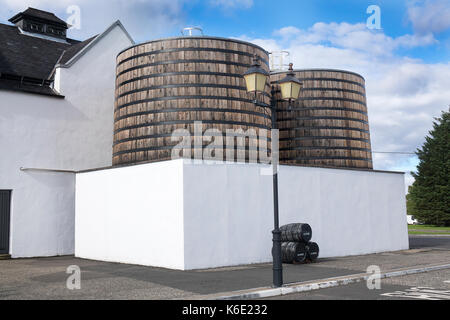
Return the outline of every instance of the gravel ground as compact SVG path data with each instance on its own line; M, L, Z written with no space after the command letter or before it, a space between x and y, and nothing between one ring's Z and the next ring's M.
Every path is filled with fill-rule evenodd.
M192 295L191 292L177 289L152 282L145 278L141 279L134 275L135 269L140 267L122 264L115 264L79 259L70 256L60 257L29 259L17 259L0 261L0 299L169 299L181 298ZM71 265L78 265L82 271L81 290L68 290L65 283L70 274L66 274L66 268ZM129 274L121 277L120 274Z

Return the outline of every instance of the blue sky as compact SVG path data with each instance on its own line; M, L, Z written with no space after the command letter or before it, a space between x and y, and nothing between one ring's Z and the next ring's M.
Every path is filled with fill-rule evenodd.
M8 23L7 19L29 6L53 12L63 19L67 19L71 14L66 11L72 4L80 8L81 29L70 29L69 36L76 39L85 39L106 29L113 21L120 19L136 42L171 36L178 36L182 28L188 26L199 26L203 28L205 35L237 38L261 45L269 51L288 50L291 54L291 60L297 68L331 68L344 69L360 73L366 80L367 94L372 145L373 151L412 152L423 143L425 136L432 127L432 120L450 105L450 0L277 0L150 0L0 0L0 23ZM415 156L385 153L374 153L374 165L375 169L409 171L414 170L417 163ZM365 24L370 14L365 13L369 5L378 5L381 10L381 30L369 30ZM413 181L411 175L406 175L407 185Z
M186 4L188 23L203 25L207 30L224 35L236 35L244 32L255 37L261 37L269 34L274 30L279 29L287 25L291 25L301 28L306 28L319 21L326 22L333 22L346 21L350 23L364 22L366 18L366 8L373 3L379 5L384 9L383 16L384 24L395 32L395 28L404 27L398 18L405 13L405 7L402 1L372 1L350 0L313 0L293 1L253 0L253 7L247 8L242 5L238 11L236 7L216 6L214 2L202 1L194 1L190 4Z
M378 5L381 10L381 23L383 32L388 36L395 37L414 32L412 23L408 21L407 8L407 1L391 0L386 1L342 0L307 0L297 1L281 0L276 2L269 0L254 0L252 6L247 8L243 5L237 6L219 6L207 1L193 1L184 5L187 25L201 26L207 34L228 37L234 37L244 34L253 38L267 37L275 30L280 29L288 25L303 29L307 28L318 22L332 22L365 23L370 14L365 13L369 5ZM434 45L405 50L405 49L398 50L398 53L429 62L449 61L450 45L448 41L450 34L450 29L434 36L440 42Z
M0 4L4 4L0 13L0 21L6 24L8 18L21 9L32 6L55 12L63 19L71 16L65 11L70 4L77 4L81 7L82 18L86 17L86 27L79 30L72 30L71 35L75 38L85 38L102 31L106 22L119 19L127 26L138 43L157 37L175 36L179 34L179 30L185 26L201 26L207 35L229 37L237 37L244 34L251 38L262 38L269 37L273 32L286 26L294 26L300 29L306 29L318 22L346 22L351 24L365 23L369 16L366 12L368 5L378 5L381 9L382 32L389 36L394 37L414 33L413 25L408 18L408 8L414 3L422 1L406 0L280 0L275 2L270 0L191 0L187 1L171 0L128 1L130 5L122 5L123 0L98 1L76 0L71 1L67 0L54 1L48 0L0 0ZM409 49L399 49L397 53L414 58L421 59L428 62L445 62L449 60L450 54L450 29L434 35L439 42L431 46L426 46ZM166 10L167 19L172 18L165 27L158 26L157 31L153 32L152 15L155 7L160 7L156 12ZM112 10L108 8L111 3L119 4L119 10ZM102 16L98 18L98 12L103 12ZM139 19L139 24L131 19ZM450 7L450 0L445 1ZM95 24L96 18L101 23Z

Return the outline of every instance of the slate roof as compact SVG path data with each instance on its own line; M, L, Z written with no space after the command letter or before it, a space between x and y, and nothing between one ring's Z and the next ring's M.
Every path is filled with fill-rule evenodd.
M49 81L42 85L38 85L42 88L37 88L35 83L44 82L39 80L51 80L55 66L59 63L63 64L67 62L79 52L96 37L93 37L82 42L67 38L66 42L49 40L38 37L22 34L17 26L0 24L0 89L20 90L30 92L54 95L59 95L48 86ZM29 10L34 10L33 15L38 14L46 19L61 20L52 14L44 11L29 8L25 13ZM27 80L33 79L33 81L22 81L21 83L16 83L12 80L14 76L23 77ZM27 82L27 86L23 83Z
M68 43L64 43L21 34L19 30L16 26L12 26L0 24L0 72L10 74L35 78L42 79L47 79L56 63L65 50L69 49L72 45Z

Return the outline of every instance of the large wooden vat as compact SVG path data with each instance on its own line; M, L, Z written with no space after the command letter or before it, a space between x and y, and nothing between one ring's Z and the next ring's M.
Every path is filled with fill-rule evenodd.
M361 168L372 169L372 160L364 78L357 74L351 72L336 70L312 69L314 70L297 70L293 72L304 84L298 101L290 103L279 101L277 115L277 124L280 131L280 164L295 164L315 166ZM286 72L271 73L271 81L276 87L276 81L280 80L286 76Z
M119 53L117 60L113 161L113 165L170 159L174 146L178 145L181 138L173 140L172 135L176 129L188 129L192 142L192 154L179 153L186 159L194 156L194 121L202 121L204 129L218 129L224 136L227 129L253 130L256 134L245 138L245 148L252 150L260 146L259 141L260 130L271 130L271 115L269 110L253 105L251 96L247 93L242 75L251 65L253 55L257 54L261 59L262 67L269 71L267 52L256 45L236 40L208 37L180 37L153 41L133 46ZM265 103L269 103L270 86L267 84L267 92L263 99ZM264 139L269 149L270 131L268 137ZM203 148L212 142L202 141Z

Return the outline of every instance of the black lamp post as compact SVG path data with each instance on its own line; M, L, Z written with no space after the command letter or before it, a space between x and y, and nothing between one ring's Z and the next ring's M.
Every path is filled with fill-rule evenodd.
M272 129L277 129L277 120L276 116L277 102L276 93L281 91L281 99L290 101L298 99L302 83L296 78L293 69L292 62L289 67L289 72L286 77L278 82L282 90L277 91L273 85L271 89L271 101L270 105L264 103L257 100L257 92L261 93L265 92L265 87L270 74L262 68L259 62L259 57L255 55L253 64L243 75L246 82L247 92L255 92L255 96L254 105L271 109ZM272 250L273 260L273 283L274 287L281 287L283 283L281 248L281 232L279 228L279 216L278 193L278 173L277 169L278 163L278 152L274 152L274 148L272 146L273 185L274 220L273 241L273 246ZM272 140L273 143L273 135Z

